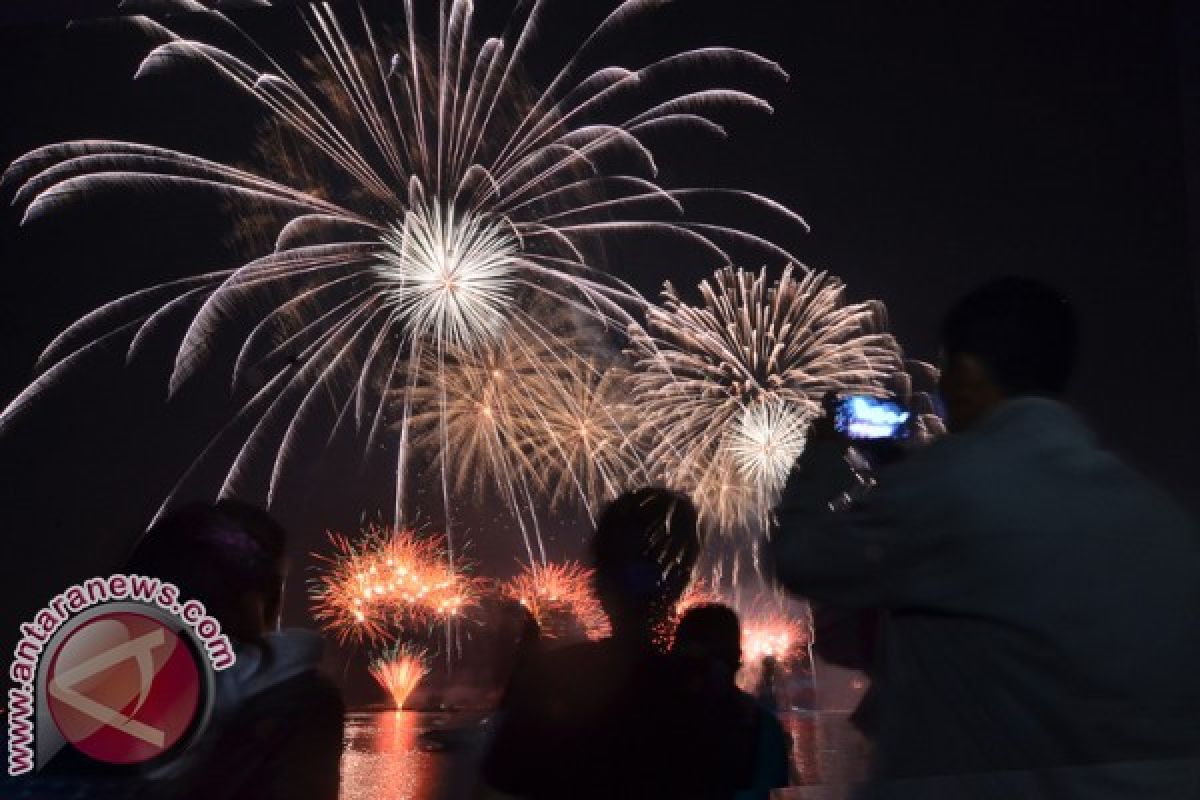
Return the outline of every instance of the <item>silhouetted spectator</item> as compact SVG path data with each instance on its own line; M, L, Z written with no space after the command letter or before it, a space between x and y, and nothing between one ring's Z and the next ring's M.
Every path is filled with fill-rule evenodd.
M947 316L941 334L945 358L941 388L952 434L898 465L878 471L878 487L845 512L829 512L829 499L844 487L844 447L828 418L814 427L810 448L787 486L772 547L779 579L798 594L842 606L885 609L882 661L877 666L877 759L871 797L970 798L1193 798L1200 789L1200 637L1200 541L1195 522L1148 482L1098 446L1081 420L1059 400L1075 359L1076 331L1073 313L1057 293L1034 281L1014 278L994 282L968 295Z
M775 714L773 690L769 707L738 688L734 679L742 666L741 633L738 617L732 609L720 604L703 604L687 610L675 630L672 654L682 662L680 668L688 678L697 705L708 705L711 716L728 734L716 745L727 747L726 756L745 760L737 769L746 775L742 790L735 796L740 800L768 797L770 789L788 785L789 741ZM773 689L774 658L768 657L763 660L763 683ZM734 754L730 748L741 745L746 747L744 754Z
M196 505L167 516L148 532L129 559L127 570L177 584L183 598L200 600L234 642L236 663L217 674L214 714L201 738L183 756L152 774L154 794L199 800L214 797L262 800L335 800L338 795L343 709L338 689L316 670L323 649L318 634L304 630L278 630L282 592L286 571L284 530L260 508L224 500L214 506Z
M778 713L778 701L777 697L778 689L776 682L778 671L778 661L773 655L767 655L762 658L759 679L755 691L755 698L764 709L773 714Z
M699 547L695 509L686 497L663 489L644 489L618 497L601 515L593 542L597 592L611 623L612 637L602 641L581 643L546 652L514 678L504 714L483 768L483 779L493 792L532 798L729 798L746 778L730 767L745 744L732 744L737 734L723 718L709 718L695 695L684 686L675 662L656 649L666 620L690 580Z
M536 619L530 611L518 601L505 599L496 604L493 661L493 681L496 687L502 690L501 702L509 700L507 688L514 675L527 668L538 652L540 629Z

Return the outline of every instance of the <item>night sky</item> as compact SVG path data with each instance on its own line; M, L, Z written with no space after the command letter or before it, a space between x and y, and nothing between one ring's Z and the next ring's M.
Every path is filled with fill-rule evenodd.
M774 116L730 115L728 141L704 140L662 155L664 185L725 185L758 190L801 212L813 226L810 235L767 229L806 263L844 277L853 298L879 297L888 305L893 330L913 357L933 359L937 321L952 299L989 277L1011 273L1037 275L1060 287L1076 303L1083 327L1083 359L1070 396L1107 445L1195 507L1198 386L1195 276L1188 247L1185 144L1176 44L1188 39L1168 2L817 2L782 0L680 0L632 31L615 58L628 63L687 45L737 44L779 61L792 77L787 84L753 84L776 108ZM0 445L0 527L6 539L3 643L23 617L72 579L113 569L185 466L232 411L223 369L214 370L169 405L165 401L172 334L126 368L122 349L93 359L23 417ZM163 145L221 160L245 162L255 133L255 109L202 72L132 82L145 43L136 36L101 26L65 30L61 18L0 27L4 120L0 128L0 162L6 164L32 147L64 139L106 136ZM0 337L5 355L0 390L4 404L28 382L37 353L69 322L114 297L153 282L230 264L234 243L219 205L203 198L178 201L124 197L78 206L22 229L17 209L0 210ZM336 445L299 462L285 484L276 512L296 534L295 555L303 565L327 528L354 529L360 517L390 508L390 476L383 460L362 462L351 446ZM516 569L517 539L496 509L462 510L478 556L493 574ZM689 296L707 268L671 260L650 249L622 262L622 273L649 295L668 277ZM302 42L293 11L240 16L263 39ZM577 554L583 531L573 518L550 521L558 555ZM288 609L293 622L303 622L304 606L296 580ZM479 0L486 20L502 21L506 4ZM55 6L30 1L30 16L51 17ZM191 496L203 495L203 475Z

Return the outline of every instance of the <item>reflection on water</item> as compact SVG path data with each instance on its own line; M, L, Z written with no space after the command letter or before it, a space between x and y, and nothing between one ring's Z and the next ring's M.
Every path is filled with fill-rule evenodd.
M868 743L849 721L849 714L836 712L812 713L808 711L780 714L780 719L792 742L792 784L798 786L844 786L861 781L867 773L869 754Z
M399 711L361 711L347 714L342 767L342 800L453 800L471 796L486 737L486 716L474 713L442 713ZM793 782L796 786L843 785L862 778L867 748L859 735L850 726L844 714L796 712L781 715L781 720L792 738Z
M469 797L483 745L485 730L482 715L466 713L449 714L390 710L380 711L350 712L346 717L342 766L342 800L429 800Z

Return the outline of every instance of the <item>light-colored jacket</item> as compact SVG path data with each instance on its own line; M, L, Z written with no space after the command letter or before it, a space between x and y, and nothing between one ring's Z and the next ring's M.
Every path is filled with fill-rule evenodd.
M873 797L954 798L1200 798L1200 536L1194 520L1145 480L1097 445L1075 413L1050 400L1024 398L1007 402L969 433L947 437L900 465L880 471L878 486L847 511L828 510L842 454L829 446L808 452L785 492L771 549L777 575L789 590L830 604L886 610L878 667L879 723Z

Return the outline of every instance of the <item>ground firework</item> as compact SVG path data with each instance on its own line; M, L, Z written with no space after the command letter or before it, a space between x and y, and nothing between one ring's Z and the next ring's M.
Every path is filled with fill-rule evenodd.
M882 393L903 364L898 344L883 330L884 314L880 303L846 303L842 282L826 274L788 266L774 282L765 269L757 273L725 268L700 284L701 306L688 305L668 283L663 307L648 310L646 326L634 328L632 354L638 363L632 387L644 420L643 434L655 443L650 459L670 482L692 492L709 525L723 529L749 526L759 531L792 462L802 449L807 422L819 411L821 398L829 391Z
M306 424L321 419L351 420L369 450L387 425L385 398L419 385L426 352L439 362L453 349L475 351L510 334L537 338L543 332L532 309L550 301L610 329L624 329L643 305L635 293L606 274L595 254L606 237L653 234L727 264L729 247L750 247L783 259L787 254L759 236L684 213L684 203L708 194L725 196L796 225L804 221L767 198L743 191L660 187L651 144L677 131L724 134L718 117L731 109L770 110L765 101L726 83L672 95L672 87L717 73L786 78L776 63L739 49L711 46L672 54L634 70L604 62L606 45L658 1L624 0L600 20L542 89L525 83L526 63L550 3L520 3L504 35L488 38L477 29L471 0L424 4L405 0L394 38L364 10L305 4L301 13L314 47L310 58L268 53L231 19L214 10L187 16L187 23L207 22L216 34L192 39L178 32L183 16L131 21L157 42L138 70L139 77L166 70L181 61L199 62L262 106L266 119L258 164L243 168L147 144L93 139L44 146L16 160L3 177L30 222L62 206L108 192L205 190L253 221L258 239L269 232L274 246L233 268L159 284L113 301L75 323L49 345L38 362L39 377L0 414L0 433L42 392L97 349L120 344L132 359L148 339L177 317L187 323L168 384L174 394L219 354L218 335L240 320L232 384L239 408L190 466L164 506L204 463L227 464L221 495L234 493L259 453L270 458L269 503ZM190 0L162 0L157 10L197 10ZM406 428L401 424L399 460L408 459ZM609 493L606 477L582 494ZM396 494L403 497L403 465Z
M333 555L321 557L325 567L314 583L311 594L315 617L342 641L381 641L393 638L396 630L426 626L460 617L477 601L478 583L447 558L444 536L418 536L413 530L394 530L375 527L369 529L356 543L339 534L330 534Z
M809 636L805 625L798 619L780 612L768 613L748 614L743 621L742 641L743 659L748 664L754 664L766 657L772 657L779 661L785 661L798 655L809 642Z
M371 661L369 668L370 673L382 688L388 692L396 710L402 709L406 701L421 680L429 671L429 657L426 651L412 645L404 645L390 649Z
M533 615L545 637L558 638L575 634L591 639L597 639L609 634L609 623L595 594L592 583L593 571L575 562L558 563L530 566L516 577L502 586L502 594L520 603Z

